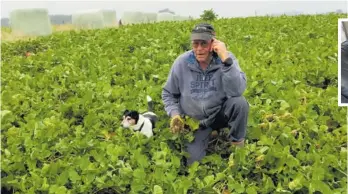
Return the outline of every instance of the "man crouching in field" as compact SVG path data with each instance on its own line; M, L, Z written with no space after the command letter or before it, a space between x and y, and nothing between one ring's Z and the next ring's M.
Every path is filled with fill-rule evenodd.
M212 25L203 23L198 25L192 30L191 37L193 49L182 54L175 60L168 76L168 78L162 92L162 99L164 103L167 114L171 117L172 129L180 131L183 125L182 119L185 115L200 121L199 129L194 132L195 139L187 145L187 151L190 155L186 163L190 164L201 159L206 155L206 151L212 129L216 130L226 127L230 128L229 137L232 145L243 146L247 128L247 122L249 109L249 105L246 99L242 95L246 87L246 76L241 70L237 60L233 54L227 50L225 44L215 38L215 31Z

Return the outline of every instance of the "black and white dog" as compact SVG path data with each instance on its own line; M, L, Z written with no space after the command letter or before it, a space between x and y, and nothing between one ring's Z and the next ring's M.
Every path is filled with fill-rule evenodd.
M146 112L141 114L137 111L133 110L125 110L123 114L123 119L122 124L121 122L122 127L131 129L135 131L138 131L148 137L152 137L154 134L153 130L155 127L155 122L156 124L158 118L157 116L153 111L153 102L151 97L147 95L148 111Z

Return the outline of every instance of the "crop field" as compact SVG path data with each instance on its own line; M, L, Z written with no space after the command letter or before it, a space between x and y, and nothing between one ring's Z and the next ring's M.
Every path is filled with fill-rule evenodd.
M1 30L1 41L4 42L11 42L21 40L28 40L37 38L38 36L31 35L27 35L23 33L17 32L13 32L11 28L9 27L2 27ZM61 25L52 25L52 32L57 34L58 33L62 33L62 32L74 30L75 31L79 31L79 29L78 29L71 24L63 24Z
M42 194L47 193L139 193L174 194L193 193L197 194L244 193L248 194L269 193L311 193L334 194L347 193L347 109L338 106L337 49L337 20L345 15L329 14L328 15L234 18L217 20L212 23L216 29L217 39L224 41L239 60L240 66L247 76L247 88L244 94L250 104L247 138L244 148L228 147L224 130L216 137L211 139L208 155L201 161L186 167L183 163L183 143L192 140L192 134L172 135L168 129L169 119L165 113L161 99L161 91L173 62L178 55L190 49L189 32L198 21L168 22L133 25L115 28L93 30L67 31L31 40L6 41L1 43L1 182L2 190L9 190L14 193ZM155 130L156 135L148 140L144 135L120 128L121 115L124 109L147 110L146 95L150 95L155 102L155 111L161 118Z

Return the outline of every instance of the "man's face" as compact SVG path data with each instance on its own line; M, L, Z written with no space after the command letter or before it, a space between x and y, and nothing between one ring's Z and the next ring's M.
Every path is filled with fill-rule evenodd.
M193 40L192 43L192 47L197 60L197 61L202 62L207 62L209 58L209 55L211 51L212 44L212 40Z

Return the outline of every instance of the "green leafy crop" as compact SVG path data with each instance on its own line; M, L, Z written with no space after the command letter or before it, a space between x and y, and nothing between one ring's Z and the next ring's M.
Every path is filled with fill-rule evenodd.
M225 192L254 194L264 193L347 193L347 167L346 110L337 106L337 21L342 15L329 14L327 15L236 18L216 20L212 22L217 32L217 38L225 42L238 59L241 67L246 74L248 83L245 95L250 104L247 139L244 148L230 147L223 130L211 140L206 158L187 167L183 164L184 142L192 141L192 131L184 135L172 135L169 130L169 119L165 114L161 98L161 90L173 62L177 56L190 48L189 33L196 21L172 22L126 26L121 28L63 32L33 40L1 44L2 56L1 99L1 183L4 188L11 189L16 193L217 193ZM150 95L155 102L155 111L160 117L153 138L148 139L141 134L122 129L120 125L122 111L126 108L146 111L146 95ZM197 124L189 120L190 127Z

